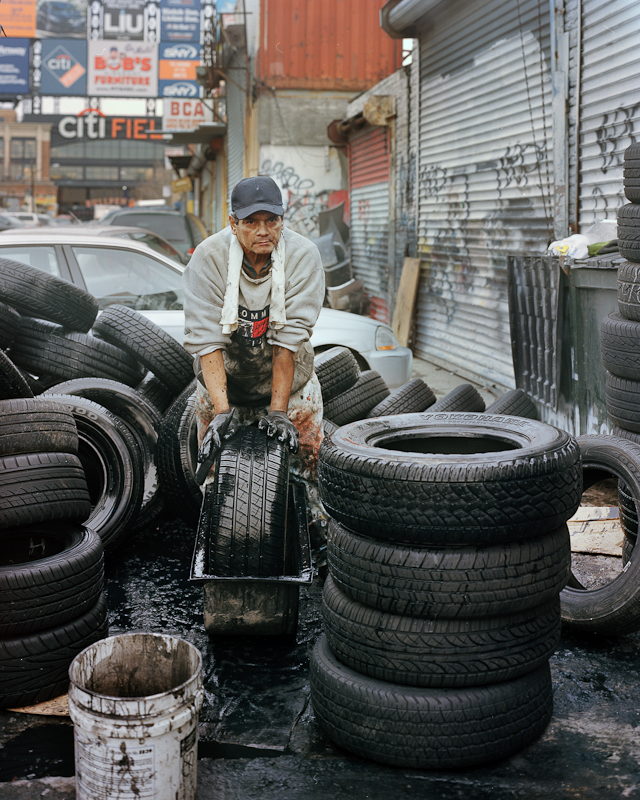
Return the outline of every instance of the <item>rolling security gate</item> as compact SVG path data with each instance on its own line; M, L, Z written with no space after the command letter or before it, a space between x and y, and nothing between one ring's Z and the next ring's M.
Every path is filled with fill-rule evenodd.
M580 89L580 184L579 222L581 231L595 221L607 218L615 219L618 208L626 202L623 190L623 164L624 150L631 144L640 140L640 85L637 77L640 71L640 4L635 0L582 0L582 55Z
M489 1L439 4L420 35L420 130L418 250L424 265L417 304L416 354L430 361L505 387L514 387L506 281L506 253L543 253L551 236L551 109L551 79L549 57L549 4L544 0Z
M390 165L388 129L376 127L352 138L349 144L349 174L351 229L351 257L354 277L361 280L372 300L372 315L384 322L388 321L387 295L389 260L389 185Z
M234 77L234 82L228 81L226 85L227 129L227 194L229 199L235 186L244 176L244 122L245 116L246 94L237 84L244 80L244 71L232 68L234 61L230 67L231 73Z

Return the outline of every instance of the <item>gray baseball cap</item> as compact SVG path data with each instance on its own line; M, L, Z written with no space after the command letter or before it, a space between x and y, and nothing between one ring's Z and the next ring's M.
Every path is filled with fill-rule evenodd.
M231 203L232 213L239 219L244 219L257 211L266 211L280 216L284 214L283 202L280 189L272 178L264 176L245 178L234 187L231 197Z

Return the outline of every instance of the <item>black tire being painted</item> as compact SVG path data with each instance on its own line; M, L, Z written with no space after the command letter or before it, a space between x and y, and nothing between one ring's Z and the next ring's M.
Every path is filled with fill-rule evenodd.
M427 413L358 421L338 429L321 444L318 463L320 497L328 513L353 531L387 541L454 546L469 544L486 545L529 538L562 526L579 507L582 491L580 452L575 440L567 433L540 422L520 418L468 413Z
M168 409L161 423L158 438L158 474L167 509L173 510L186 522L193 525L197 524L202 502L202 493L195 479L195 472L188 467L192 462L191 453L198 450L195 417L195 380L182 391ZM187 462L184 457L188 451L190 457Z
M5 349L9 347L19 332L20 328L20 316L16 310L0 302L0 349Z
M552 713L552 684L548 663L518 679L484 687L457 689L426 689L406 687L365 677L341 664L333 655L323 635L313 650L310 666L311 697L316 718L323 729L336 744L357 755L371 760L403 767L423 769L439 769L471 767L511 756L538 738L549 723Z
M89 293L58 277L28 265L0 257L0 299L23 315L35 317L53 322L75 331L86 332L90 329L98 314L98 301Z
M545 604L511 615L465 619L425 619L389 614L353 601L337 588L329 574L323 587L323 609L324 629L329 646L340 662L363 675L383 681L417 687L459 688L486 685L514 679L542 666L554 652L560 637L560 604L557 596Z
M349 389L324 404L324 416L339 426L357 420L363 419L373 407L389 396L390 392L382 377L376 371L367 370L362 372L356 383Z
M507 392L487 407L485 413L494 415L503 414L533 419L538 419L538 413L535 404L529 395L521 389L515 389Z
M0 458L0 529L6 529L48 521L61 520L84 522L91 512L90 496L83 466L77 455L53 452L8 456Z
M315 356L314 361L314 367L321 389L323 402L326 403L354 386L360 376L360 369L353 353L347 347L333 347Z
M58 376L60 380L65 380L88 377L96 377L117 380L132 386L138 384L143 374L142 366L123 350L89 334L68 332L61 327L45 321L23 317L20 337L15 342L11 349L12 357L17 365L36 375Z
M105 309L97 320L93 329L96 334L112 344L122 348L161 380L174 392L179 392L194 378L193 365L193 357L175 339L136 310L120 305L112 305Z
M570 569L571 552L569 534L566 525L535 538L487 547L422 547L398 545L375 540L349 531L333 519L329 521L327 541L327 554L329 570L337 587L355 601L390 614L437 619L491 617L513 614L545 603L556 597L566 584Z
M212 492L206 496L213 503L207 509L207 524L201 516L201 524L209 525L209 564L213 574L220 577L248 576L261 577L272 577L286 574L289 450L253 425L241 429L228 440L217 461Z
M85 523L99 534L106 553L114 551L119 543L130 531L131 524L138 514L141 505L144 487L140 453L136 442L127 425L105 408L85 398L66 395L50 395L70 409L75 419L79 437L79 457L85 472L91 498L92 509Z
M621 378L640 380L640 323L623 318L620 314L614 312L602 318L600 332L600 348L603 365L611 374Z
M412 413L425 411L436 402L436 397L428 385L420 378L415 378L394 390L391 394L374 407L367 415L368 418L391 415Z
M65 382L50 388L45 394L62 394L86 398L106 408L128 426L136 441L140 454L144 485L142 504L132 527L134 532L151 523L162 510L164 500L162 494L157 473L157 447L158 431L161 421L160 412L136 390L120 382L97 378L85 378Z
M0 401L0 456L19 454L46 452L78 453L78 435L74 417L65 406L52 400L39 397Z
M622 317L629 320L640 321L640 265L628 261L624 261L618 266L617 285L618 308Z
M0 639L0 708L13 708L27 706L46 701L66 693L69 684L68 669L75 656L91 644L106 637L108 633L107 604L106 593L103 592L95 605L82 615L51 629L16 638Z
M8 400L16 398L33 398L34 393L27 380L23 375L17 366L4 351L0 350L0 400Z
M640 381L622 378L618 377L607 371L605 382L605 394L607 414L616 426L630 432L640 433Z
M640 550L634 547L625 570L609 583L594 589L578 588L579 584L573 577L570 585L561 592L562 619L564 623L572 628L585 631L612 635L630 633L640 629ZM624 482L634 496L640 497L640 445L625 439L604 435L578 437L578 442L582 457L584 490L604 479L613 476Z
M15 637L55 627L84 614L95 605L102 590L104 578L103 547L99 536L89 528L78 524L45 522L41 524L0 532L0 637Z
M476 388L469 384L462 384L454 389L434 404L429 408L429 412L484 412L486 407L484 401Z

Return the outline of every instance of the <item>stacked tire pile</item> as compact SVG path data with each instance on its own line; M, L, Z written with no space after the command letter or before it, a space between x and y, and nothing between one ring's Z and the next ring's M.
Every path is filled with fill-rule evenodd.
M75 419L79 436L78 454L88 483L92 509L86 523L98 533L107 552L113 552L124 537L149 524L161 510L164 501L157 473L157 438L164 411L193 378L192 359L180 344L138 312L120 304L107 307L98 318L98 301L91 295L52 274L5 259L0 260L0 399L29 398L45 394L68 407Z
M90 493L79 454L79 438L73 415L64 404L40 397L0 401L0 468L2 475L0 490L0 708L20 707L47 700L64 693L68 683L68 667L75 656L91 643L107 635L107 605L104 590L103 546L96 532L84 524L91 511Z
M318 722L333 741L360 756L399 766L440 769L481 764L516 753L542 733L552 714L552 690L548 660L557 645L561 621L559 596L570 570L570 543L566 522L575 512L583 495L580 450L570 435L542 423L522 418L474 413L429 412L353 422L330 434L321 445L318 483L323 504L331 516L328 541L329 574L323 596L325 630L311 658L311 695Z

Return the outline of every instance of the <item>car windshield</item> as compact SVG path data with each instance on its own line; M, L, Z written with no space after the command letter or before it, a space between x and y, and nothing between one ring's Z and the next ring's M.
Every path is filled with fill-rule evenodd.
M181 273L145 254L124 249L93 247L71 246L88 291L98 299L100 310L116 302L138 310L182 310L184 298L181 283Z
M190 240L189 234L183 217L177 215L153 214L142 214L131 213L116 216L113 220L114 223L149 229L171 242L186 245Z
M59 277L61 274L54 246L45 245L37 246L10 245L0 247L0 256L9 259L32 266Z

